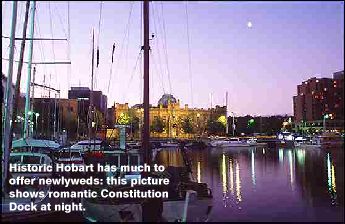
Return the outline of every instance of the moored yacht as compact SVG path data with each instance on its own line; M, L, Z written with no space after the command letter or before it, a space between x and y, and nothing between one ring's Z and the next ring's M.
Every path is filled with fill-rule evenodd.
M294 137L292 133L287 131L283 131L277 134L277 138L280 142L280 144L279 145L286 148L293 148L295 145Z
M211 146L214 147L247 147L256 145L256 141L254 139L246 140L248 141L242 140L239 139L241 138L228 138L230 139L223 138L225 139L220 139L212 140L210 143Z
M92 151L96 151L100 150L104 143L103 141L94 139L92 140L83 140L76 143L70 147L72 151L73 150L78 150L82 153L86 153L85 152L90 150Z
M47 197L48 193L51 189L51 185L43 185L43 186L36 184L39 178L43 178L52 177L52 172L37 173L27 172L9 172L9 178L15 178L20 176L31 179L36 178L33 185L7 185L7 192L2 191L2 221L26 221L27 218L31 217L35 217L48 212L29 211L25 212L16 210L11 212L10 207L10 203L14 202L17 204L30 206L30 204L36 205L38 207L42 204L46 204L52 200ZM17 152L13 153L10 153L9 164L15 164L21 166L35 165L37 166L52 165L52 159L47 155L42 153L26 152ZM18 191L30 193L40 192L39 197L24 197L9 198L9 192L13 192Z

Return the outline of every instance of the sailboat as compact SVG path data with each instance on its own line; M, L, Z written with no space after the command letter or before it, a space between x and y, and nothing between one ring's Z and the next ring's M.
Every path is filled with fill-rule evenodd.
M164 163L161 158L167 152L163 149L151 150L150 143L149 120L149 17L149 0L144 0L143 5L144 37L144 76L144 128L142 138L142 149L118 150L101 154L99 158L95 158L94 163L109 164L115 165L118 167L122 165L137 165L159 163L166 166L166 170L162 173L144 172L123 172L91 173L87 175L98 175L106 183L107 178L117 179L121 178L129 181L134 178L169 178L169 185L152 186L140 185L132 187L127 184L122 185L94 186L89 187L98 193L98 198L82 198L82 203L84 208L83 215L86 220L93 222L97 221L104 222L122 222L129 221L134 222L151 221L155 222L160 221L207 221L212 208L213 195L211 191L205 183L200 183L192 181L190 169L188 161L184 152L185 148L180 149L176 148L175 152L180 162L179 164ZM104 192L127 192L132 191L143 191L154 190L162 192L168 192L168 198L131 198L101 197ZM168 153L173 152L169 148Z
M23 207L28 207L33 204L38 207L42 204L47 204L49 201L52 205L60 199L54 201L47 196L52 187L51 185L41 186L35 184L23 187L21 186L12 186L8 184L9 177L24 176L25 178L45 178L53 176L53 172L39 173L28 172L28 173L9 172L9 164L15 164L19 167L28 165L37 166L52 165L54 162L54 154L61 146L54 141L42 139L35 139L30 136L29 124L30 106L30 91L33 47L34 33L34 26L36 1L26 2L26 9L21 50L21 56L19 61L17 82L16 87L19 94L19 88L24 51L25 45L25 41L29 40L28 76L26 86L25 121L23 138L16 140L12 142L12 131L10 122L12 119L11 107L15 113L16 107L16 102L12 106L12 94L8 87L13 82L9 81L6 90L6 104L5 108L6 114L4 117L4 122L6 126L3 131L3 167L2 172L3 176L2 201L2 221L25 221L30 218L48 214L50 212L30 211L25 212L23 211L10 209L12 202ZM13 52L15 36L15 28L17 20L17 2L13 2L12 23L12 28L10 40L11 44L10 50L8 80L12 80L13 66ZM8 192L16 190L30 192L35 192L39 191L43 193L39 197L35 198L20 196L14 198L10 198ZM25 38L29 12L31 7L30 24L30 31L29 38ZM35 73L35 67L33 72Z

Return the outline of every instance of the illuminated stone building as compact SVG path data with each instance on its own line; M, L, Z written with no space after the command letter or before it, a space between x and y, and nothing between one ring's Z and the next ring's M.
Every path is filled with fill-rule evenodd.
M151 130L151 137L164 138L192 138L201 136L205 133L208 119L210 118L211 112L216 111L215 109L189 108L187 103L181 108L180 101L176 99L170 94L164 94L158 102L157 106L150 105L150 127L157 118L163 122L163 132L155 132ZM116 103L114 115L115 119L115 123L120 123L124 120L130 124L134 119L132 118L139 118L139 129L140 131L143 121L143 107L140 103L130 108L127 103L123 104ZM187 119L189 119L193 130L187 133L183 127L183 122ZM140 133L138 131L132 133L135 138L140 138ZM226 108L217 106L217 108L222 108L224 112L222 115L225 115Z

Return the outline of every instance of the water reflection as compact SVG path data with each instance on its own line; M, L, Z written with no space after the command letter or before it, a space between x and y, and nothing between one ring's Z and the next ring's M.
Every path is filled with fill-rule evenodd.
M176 149L168 149L166 150L161 150L157 155L157 163L158 163L165 166L166 167L170 166L179 167L185 167L183 157L181 151Z
M292 190L294 190L294 165L295 163L293 155L292 150L289 150L288 153L289 159L290 177L290 182Z
M227 158L223 153L222 158L222 162L221 166L222 174L221 173L222 179L223 199L223 203L224 207L227 207L227 202L228 194L227 196L228 191L227 184L227 177L226 160Z
M240 171L239 164L236 160L236 193L237 199L240 203L242 200L241 190L241 186Z
M328 192L330 193L331 197L332 204L336 204L337 203L336 184L335 172L334 165L332 163L330 153L327 153L327 165L328 183Z
M223 153L222 160L222 177L223 189L223 193L226 194L227 192L227 179L226 164L226 157Z
M335 152L327 152L319 150L300 148L291 149L249 148L225 149L189 150L188 154L192 161L192 171L197 174L197 182L206 182L212 189L214 200L211 221L343 221L343 152L339 150Z
M201 172L200 165L200 161L198 161L197 164L197 179L198 183L201 183Z
M304 166L305 162L305 149L296 149L297 161L300 166Z
M284 149L280 148L279 151L279 162L282 163L283 163L284 159Z
M251 154L251 164L252 178L252 182L254 186L256 185L255 178L255 160L254 153L254 149L252 149Z
M228 164L230 164L229 168L230 182L230 191L231 195L234 195L234 176L233 167L233 163L232 159L230 159L230 163Z

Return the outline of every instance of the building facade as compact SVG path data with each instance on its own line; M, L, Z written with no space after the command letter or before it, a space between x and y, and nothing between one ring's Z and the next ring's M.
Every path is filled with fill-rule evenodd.
M57 139L63 134L66 134L70 140L72 139L76 139L79 126L78 117L78 101L75 99L49 98L34 98L32 100L33 108L32 106L33 113L32 120L34 123L34 136L37 136L38 138ZM37 113L40 115L36 118L35 113Z
M87 109L88 110L90 98L91 96L91 90L87 87L71 87L71 90L68 91L68 99L76 99L81 102L83 103L83 104ZM102 113L104 115L106 115L107 109L107 96L102 94L102 91L93 91L93 103L96 109Z
M333 125L330 126L341 128L343 127L344 115L344 71L340 71L333 74L333 78L318 78L314 77L309 79L301 84L297 86L297 95L293 97L294 113L295 120L296 124L303 123L307 122L313 124L318 124L323 122L323 118L325 114L331 114L332 119L325 121Z
M207 132L207 123L212 113L216 109L189 108L187 103L182 108L179 101L169 94L164 94L159 101L157 106L150 105L150 123L151 137L155 138L192 138L201 136ZM138 118L139 126L137 133L133 133L134 138L140 138L140 132L143 122L143 108L141 104L138 104L132 107L128 107L128 103L123 104L115 103L114 119L115 123L120 123L126 117L130 118L128 120L129 123L133 122L134 118ZM161 122L163 127L161 132L157 131L152 127L157 123L157 119ZM226 107L222 108L223 113L219 113L218 115L225 115ZM188 128L189 125L192 128Z

